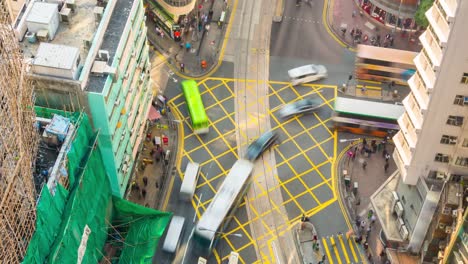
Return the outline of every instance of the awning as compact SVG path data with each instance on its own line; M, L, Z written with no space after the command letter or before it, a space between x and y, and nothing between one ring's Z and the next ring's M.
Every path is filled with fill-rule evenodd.
M151 105L148 116L148 120L153 121L154 121L161 118L161 114L159 110L157 110L152 106Z

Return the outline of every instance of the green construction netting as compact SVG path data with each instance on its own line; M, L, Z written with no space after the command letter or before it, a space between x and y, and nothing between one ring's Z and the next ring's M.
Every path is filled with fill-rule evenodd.
M125 234L125 243L121 243L123 247L119 262L120 263L151 263L156 247L168 224L170 219L170 213L162 212L158 211L136 204L130 202L114 196L113 198L115 211L113 222L114 226L118 227L121 234Z
M69 190L58 184L56 188L50 192L46 185L42 190L38 203L37 212L36 230L29 244L23 263L96 263L105 256L104 247L105 243L118 245L125 241L118 252L121 260L112 263L146 263L153 255L160 237L167 226L170 218L170 213L165 213L140 206L113 196L99 149L94 146L98 135L93 132L87 116L82 113L68 113L50 109L36 107L37 117L52 118L53 114L59 114L70 118L77 128L75 137L67 154L67 166L70 185ZM112 235L118 231L118 236ZM119 226L114 226L115 221Z

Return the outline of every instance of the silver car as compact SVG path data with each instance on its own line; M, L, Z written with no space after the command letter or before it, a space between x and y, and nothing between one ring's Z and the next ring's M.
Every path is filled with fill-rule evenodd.
M320 101L315 99L303 99L286 105L282 107L282 108L279 112L280 118L285 119L287 119L295 115L314 111L316 110L322 105Z
M294 86L304 83L306 83L316 81L327 77L327 70L325 66L321 65L309 64L311 65L307 65L295 68L288 71L288 74L292 84Z
M248 146L246 157L249 161L254 161L258 159L263 153L265 151L272 146L275 142L279 144L278 136L277 132L269 131L267 132L266 132Z

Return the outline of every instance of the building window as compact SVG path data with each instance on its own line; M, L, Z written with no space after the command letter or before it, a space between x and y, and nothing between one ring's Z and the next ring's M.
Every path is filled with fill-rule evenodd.
M455 145L457 142L457 138L458 137L454 136L443 135L440 141L441 144Z
M461 79L461 83L464 84L468 84L468 73L463 73L463 75Z
M441 153L437 153L435 157L435 161L439 162L448 163L449 161L449 156Z
M447 120L446 124L456 126L462 126L463 122L463 117L461 116L455 116L449 115L449 116Z
M461 166L468 167L468 158L466 157L457 157L455 163L455 165Z
M457 105L463 106L464 104L464 99L465 97L461 95L456 95L455 99L454 100L454 104Z

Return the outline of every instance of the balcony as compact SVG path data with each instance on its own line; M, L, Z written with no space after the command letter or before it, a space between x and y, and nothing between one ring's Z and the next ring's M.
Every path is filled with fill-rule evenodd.
M430 30L426 30L419 38L425 50L433 65L438 69L440 65L442 58L442 54L443 56L442 50L438 43L438 41Z
M412 150L416 147L417 137L416 130L413 125L410 119L407 111L406 113L401 116L398 120L398 123L400 127L400 130L405 138L406 141L411 151ZM407 98L404 100L407 100L408 96Z
M438 38L441 42L446 43L448 39L448 36L450 32L450 29L447 21L445 17L443 17L441 12L437 6L433 5L425 14L430 24L433 28Z
M427 108L429 101L429 92L424 85L423 81L418 73L416 73L408 80L408 84L414 97L418 103L418 104L421 108L422 113L427 110Z
M433 69L431 64L425 55L421 52L415 57L414 62L418 72L424 82L425 86L429 89L433 89L434 87L435 82L436 78L435 73Z
M401 161L401 164L397 164L400 169L402 167L407 168L411 162L412 156L410 149L403 135L403 132L400 130L393 138L394 143L396 148L395 149Z
M455 16L455 14L457 7L457 0L439 0L439 8L442 8L445 12L447 21L452 22Z
M415 99L414 95L411 92L402 102L404 106L412 124L412 128L413 126L415 130L420 130L424 121L424 118L422 114L421 115L421 110Z

